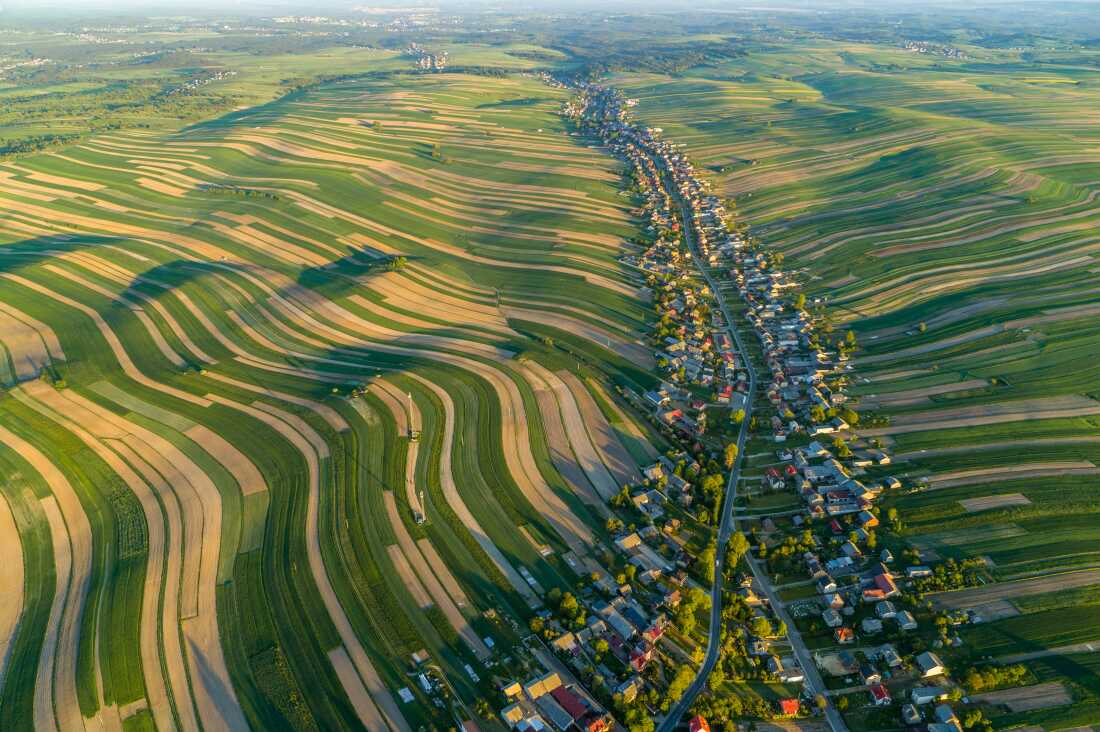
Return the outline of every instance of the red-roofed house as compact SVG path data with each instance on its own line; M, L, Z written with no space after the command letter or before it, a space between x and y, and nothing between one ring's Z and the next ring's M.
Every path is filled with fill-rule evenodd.
M710 727L706 720L703 716L699 715L689 720L689 732L710 732Z
M885 706L891 704L892 700L886 687L881 683L870 686L870 691L875 705L880 706Z
M781 714L788 716L797 716L800 711L800 701L796 698L788 698L779 700L779 706Z
M874 582L877 588L882 591L885 597L892 597L898 594L899 590L891 574L887 573L879 574L874 577Z
M552 696L562 708L572 716L574 720L580 720L587 712L587 708L583 702L579 699L575 693L563 686L559 686L550 692Z

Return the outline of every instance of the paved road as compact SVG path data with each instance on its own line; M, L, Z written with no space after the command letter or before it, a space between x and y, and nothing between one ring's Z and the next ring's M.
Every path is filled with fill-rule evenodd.
M720 639L724 559L729 538L736 529L734 506L738 480L741 470L757 382L757 374L721 290L708 269L698 265L698 270L710 287L726 320L729 331L745 363L749 376L749 388L746 399L745 416L738 437L738 456L729 477L718 533L714 584L711 591L711 613L708 642L704 661L695 679L658 728L658 732L673 732L705 685L707 678L718 660ZM806 687L814 694L825 694L827 705L825 712L826 718L833 732L847 732L846 725L827 694L827 689L808 649L805 645L771 583L770 578L751 554L746 555L757 588L765 594L778 618L786 624L793 653L804 670ZM666 181L669 192L679 201L684 223L684 239L692 250L694 263L702 261L691 231L690 213L673 186Z
M671 732L678 724L702 690L719 657L724 565L727 543L735 528L734 507L738 479L742 467L757 381L756 373L736 328L732 325L734 321L712 275L704 267L698 267L714 294L727 323L728 329L745 363L749 376L749 388L746 399L745 414L737 440L738 454L730 474L719 524L715 565L715 580L711 590L711 612L708 641L703 663L695 679L658 728L658 732ZM693 261L701 262L691 231L691 216L681 200L681 211L683 218L685 239L694 253ZM678 198L676 190L665 181L669 191Z

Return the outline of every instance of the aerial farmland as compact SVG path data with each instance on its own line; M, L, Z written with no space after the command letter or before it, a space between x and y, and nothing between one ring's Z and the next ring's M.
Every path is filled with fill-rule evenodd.
M1100 472L1096 210L1100 15L1074 6L1046 17L1012 10L836 10L812 16L758 8L741 12L403 7L157 12L17 8L0 18L0 346L0 730L587 730L1060 730L1100 724L1100 532L1095 525Z

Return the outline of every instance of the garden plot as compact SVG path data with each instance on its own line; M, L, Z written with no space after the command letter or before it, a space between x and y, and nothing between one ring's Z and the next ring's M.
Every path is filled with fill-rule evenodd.
M1026 687L1018 687L979 694L970 696L972 700L981 703L1003 706L1010 712L1015 713L1031 711L1066 705L1073 703L1073 696L1065 686L1058 682L1050 682Z
M1030 498L1020 493L1012 493L987 496L960 500L959 502L966 511L971 513L1012 506L1027 505L1031 504Z
M1100 584L1100 569L1064 572L1008 582L1003 582L949 592L936 593L931 596L935 604L941 607L951 609L966 609L1001 600L1009 600L1013 598Z

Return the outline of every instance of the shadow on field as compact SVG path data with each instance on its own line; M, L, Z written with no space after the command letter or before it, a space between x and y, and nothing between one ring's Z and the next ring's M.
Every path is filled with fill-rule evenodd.
M0 245L0 272L15 273L26 267L45 262L56 255L88 250L107 245L125 245L128 240L120 237L93 235L55 235L35 237L10 244Z

